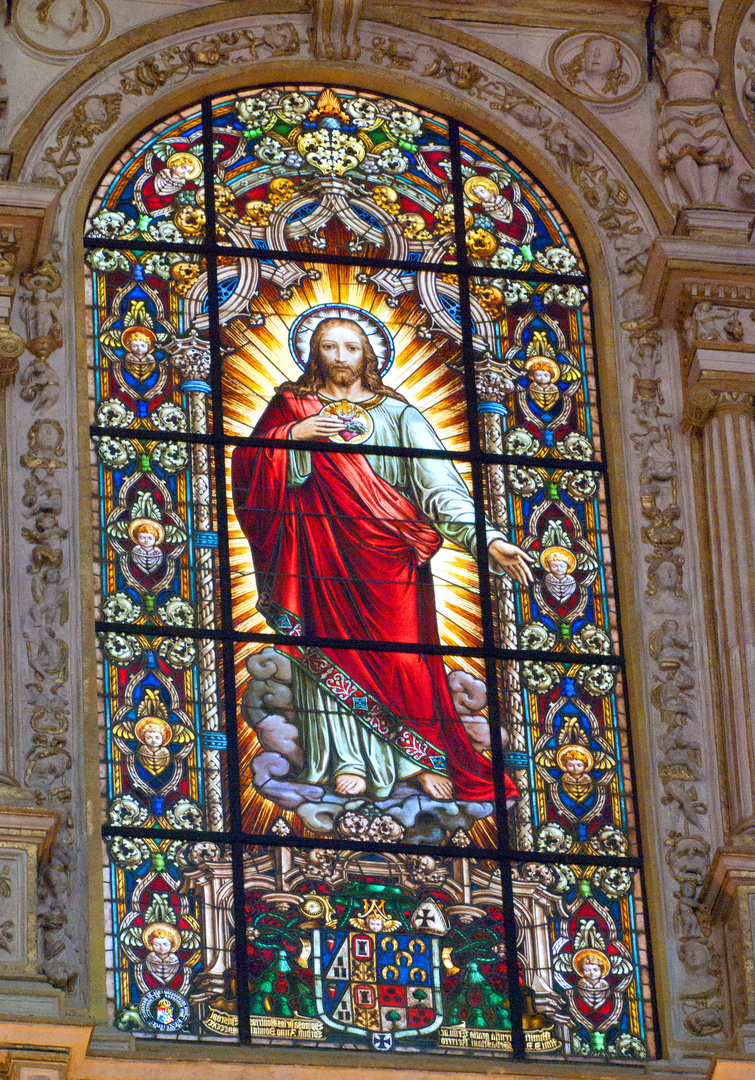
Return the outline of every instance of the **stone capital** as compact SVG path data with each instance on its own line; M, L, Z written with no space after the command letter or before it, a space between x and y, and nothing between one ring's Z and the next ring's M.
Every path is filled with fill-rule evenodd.
M755 404L755 394L742 390L716 389L698 381L687 388L684 401L683 426L686 430L702 429L713 415L725 412L752 415Z
M12 245L14 250L14 271L17 276L26 271L47 253L52 238L57 210L59 193L41 185L25 183L0 182L0 252L5 250L6 245ZM0 264L0 277L3 268Z
M0 182L0 390L6 389L14 380L19 368L19 358L26 349L26 341L10 327L10 319L16 291L15 282L31 268L47 251L52 237L58 202L58 193L37 185L5 182Z

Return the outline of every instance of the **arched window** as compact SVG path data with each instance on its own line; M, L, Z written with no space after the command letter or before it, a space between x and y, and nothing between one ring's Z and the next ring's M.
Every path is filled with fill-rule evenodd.
M86 227L99 653L109 992L115 1025L140 1037L522 1059L641 1059L656 1052L613 560L585 263L569 227L547 193L508 155L452 120L379 95L342 88L280 85L203 100L135 139L100 182Z

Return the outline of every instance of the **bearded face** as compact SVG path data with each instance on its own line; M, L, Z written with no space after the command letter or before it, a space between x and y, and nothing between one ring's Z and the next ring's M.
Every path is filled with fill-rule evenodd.
M318 343L318 358L320 370L324 380L340 388L348 388L360 379L364 371L365 365L364 348L358 335L347 326L336 326L325 331Z

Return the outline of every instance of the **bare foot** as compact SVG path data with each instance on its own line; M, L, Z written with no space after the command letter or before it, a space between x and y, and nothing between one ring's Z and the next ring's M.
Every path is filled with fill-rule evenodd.
M366 781L364 777L356 774L343 773L338 775L335 780L335 792L342 795L351 794L355 795L365 792L366 788Z
M427 771L423 771L416 774L413 778L418 781L426 793L440 800L450 800L453 795L453 786L452 782L449 778Z

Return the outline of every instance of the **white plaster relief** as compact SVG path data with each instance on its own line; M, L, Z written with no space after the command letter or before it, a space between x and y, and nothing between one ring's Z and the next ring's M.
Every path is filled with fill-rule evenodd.
M566 34L555 43L550 51L548 59L551 72L559 82L585 101L604 106L613 106L630 99L643 89L643 67L640 58L633 48L623 39L612 34L581 31Z
M742 20L737 36L734 53L734 77L737 99L741 108L751 127L755 124L755 4L752 4Z
M109 30L109 15L103 0L19 0L14 6L11 19L18 43L25 52L40 54L49 62L62 63L91 49L105 39Z

